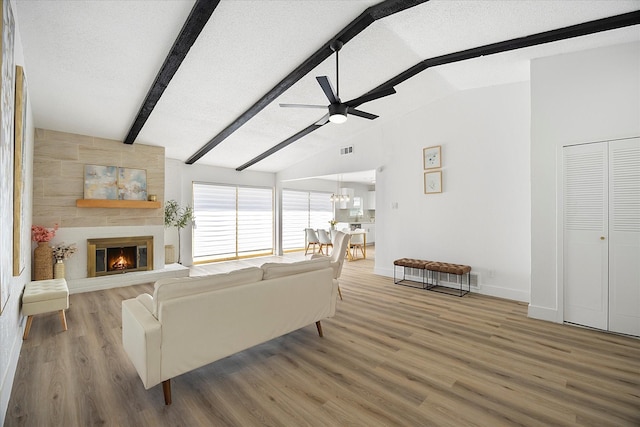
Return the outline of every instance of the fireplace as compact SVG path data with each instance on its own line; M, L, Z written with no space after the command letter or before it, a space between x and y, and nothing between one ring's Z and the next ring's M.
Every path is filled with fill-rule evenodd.
M135 237L126 237L91 239L87 239L88 271L88 277L93 277L137 271L153 270L153 236L137 236Z

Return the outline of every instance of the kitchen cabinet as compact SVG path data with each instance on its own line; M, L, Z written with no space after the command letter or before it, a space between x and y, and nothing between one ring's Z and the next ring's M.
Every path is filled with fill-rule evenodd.
M360 226L367 232L366 237L367 246L375 243L375 224L371 223L368 223L364 224L364 223Z
M368 191L367 205L367 209L370 210L374 210L376 209L375 204L376 206L376 194L375 190L373 191Z

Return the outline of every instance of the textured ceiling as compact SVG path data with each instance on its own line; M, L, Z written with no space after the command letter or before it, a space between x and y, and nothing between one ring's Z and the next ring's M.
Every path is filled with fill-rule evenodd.
M23 44L29 91L37 127L123 140L132 124L146 94L193 5L194 1L103 1L17 0L17 22ZM164 146L168 157L185 161L368 7L377 0L269 0L222 0L139 134L135 142ZM375 22L343 47L340 53L340 96L344 101L361 95L422 60L444 54L640 9L639 0L475 1L433 0ZM374 122L351 116L345 125L329 124L250 168L254 170L275 172L325 149L340 145L362 130L403 114L457 90L529 80L529 59L600 46L640 40L640 29L636 26L432 68L395 87L398 94L362 105L361 109L382 116ZM324 116L323 110L279 108L278 103L328 104L314 76L327 74L335 86L335 58L330 57L205 156L197 163L236 168Z

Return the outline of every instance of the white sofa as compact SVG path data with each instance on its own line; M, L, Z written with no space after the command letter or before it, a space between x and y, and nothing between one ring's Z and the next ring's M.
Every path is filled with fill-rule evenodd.
M124 349L135 367L146 390L162 382L166 405L171 403L170 379L238 352L314 323L321 338L322 332L320 321L335 314L338 284L328 258L291 263L269 263L228 273L205 276L164 279L155 282L153 295L145 294L122 302L122 328Z

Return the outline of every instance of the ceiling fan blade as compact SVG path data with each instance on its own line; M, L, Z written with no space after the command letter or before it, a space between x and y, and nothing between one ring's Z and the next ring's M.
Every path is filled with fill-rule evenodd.
M392 88L384 89L374 92L370 93L346 102L349 107L357 107L362 104L368 102L397 93L393 87Z
M322 126L328 123L329 121L329 115L328 113L315 123L315 124L319 126Z
M371 120L378 118L380 116L352 108L348 108L348 114L351 115L357 116Z
M317 76L316 78L322 89L329 100L331 104L341 103L327 76Z
M320 105L300 104L286 104L280 103L279 105L280 107L289 108L306 108L321 109L325 109L328 107L325 105Z

